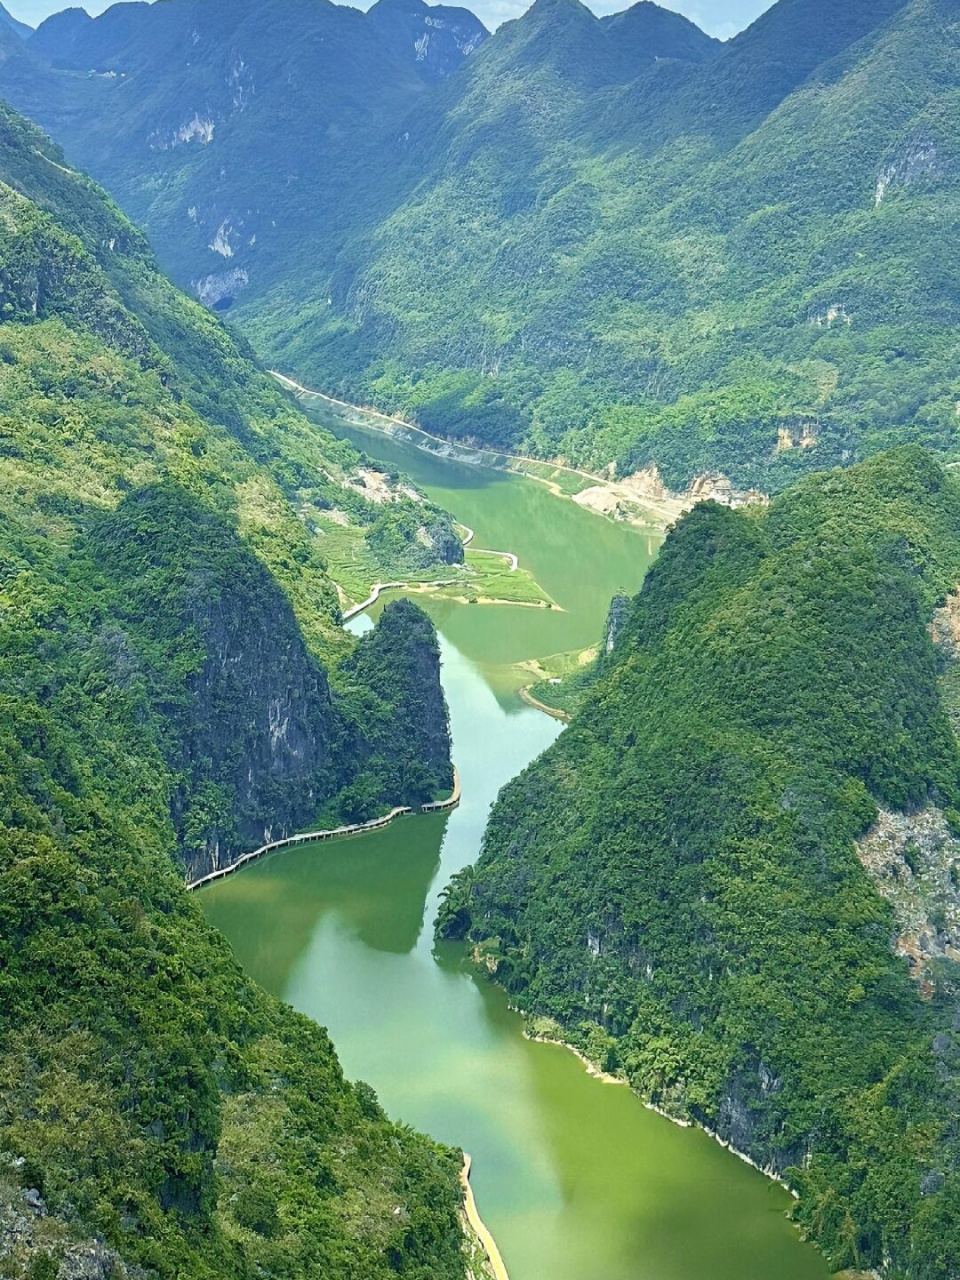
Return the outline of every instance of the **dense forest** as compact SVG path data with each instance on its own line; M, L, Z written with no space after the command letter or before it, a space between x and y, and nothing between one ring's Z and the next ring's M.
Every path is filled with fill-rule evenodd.
M685 19L646 2L601 19L577 0L542 0L491 36L466 10L382 0L368 11L288 0L169 0L58 15L34 34L0 21L0 93L57 138L0 104L0 1230L0 1275L49 1280L89 1259L103 1277L458 1280L466 1271L458 1154L391 1122L368 1086L345 1082L328 1036L247 981L182 884L272 836L425 802L452 786L449 727L434 626L413 603L393 603L361 642L343 631L343 609L374 581L445 574L465 553L449 515L301 414L255 357L320 389L414 418L433 433L622 476L653 467L676 490L709 471L775 495L769 506L700 505L678 521L637 598L616 600L598 663L542 693L573 716L554 745L500 793L477 865L457 876L440 906L439 935L462 940L544 1037L564 1040L672 1117L705 1126L796 1192L795 1219L836 1268L902 1280L955 1280L960 1273L960 501L957 382L960 23L955 0L779 0L741 36L720 46ZM144 221L179 292L128 215Z
M364 536L384 513L350 485L361 459L305 420L210 315L163 280L141 237L90 182L69 170L37 129L3 109L0 113L0 904L0 1213L3 1275L34 1280L59 1274L189 1277L462 1277L464 1270L458 1155L387 1121L369 1087L346 1083L326 1034L249 983L183 887L184 873L223 864L263 836L343 810L367 817L403 800L415 803L451 786L450 750L436 639L428 619L412 605L394 605L360 647L347 636L309 511L336 502ZM395 501L403 527L413 511L416 557L424 555L423 521L438 521L451 536L449 519L405 491ZM396 660L395 683L386 691L382 665Z
M442 74L425 77L411 56L420 0L376 4L367 19L346 9L202 5L203 23L184 0L159 7L128 6L93 20L53 19L24 45L12 35L0 70L0 90L51 130L158 238L163 262L236 321L277 367L320 389L413 416L428 430L623 474L656 463L667 482L682 489L697 473L720 470L739 486L778 492L798 475L914 440L953 456L957 430L954 334L960 293L952 258L941 248L956 237L960 26L952 0L779 0L751 28L722 46L679 16L645 3L601 20L577 0L541 0L489 38L445 8L433 41L448 41ZM291 90L271 116L264 114L288 81L278 74L275 42L292 28L310 49L326 91L318 96L304 78L300 39L286 64ZM331 50L351 69L343 80L331 74Z
M335 507L387 575L408 571L464 553L448 517L398 484L390 502L376 504L353 479L363 468L359 454L303 418L208 313L182 296L159 274L137 232L83 179L66 171L41 135L7 112L0 139L0 275L5 320L0 329L0 386L7 481L3 500L20 573L70 578L69 645L98 645L96 663L107 686L118 675L141 692L178 772L178 825L188 860L228 854L264 834L302 824L383 755L362 745L383 735L389 713L358 695L356 678L337 674L353 644L342 630L336 589L328 574L316 518ZM402 801L395 782L377 775L361 784L373 811ZM392 720L394 750L412 767L420 763L402 721ZM438 689L434 641L408 626L409 643L425 645L435 667L423 686ZM44 630L42 592L26 591L38 637ZM449 786L449 763L427 775L433 791ZM445 734L445 711L434 705L435 722ZM63 564L43 565L57 553Z
M800 473L846 462L912 439L951 457L956 447L955 324L960 289L944 245L953 237L957 203L957 15L950 0L848 0L843 4L781 0L750 29L703 63L662 59L624 85L596 30L602 23L576 0L540 0L522 18L501 28L408 124L416 181L374 233L350 241L312 299L297 298L298 324L288 325L294 293L283 283L248 311L270 356L308 382L414 415L427 429L600 469L613 462L622 475L652 463L677 490L702 471L723 470L739 485L777 492Z
M891 945L898 922L856 851L880 812L938 812L955 835L960 829L960 751L950 723L950 659L932 644L927 625L960 579L960 485L920 448L907 447L854 467L799 481L768 507L737 512L709 503L694 509L671 533L573 721L554 746L501 792L478 865L456 878L438 921L443 935L468 938L475 956L545 1033L563 1037L672 1115L701 1122L786 1181L800 1195L795 1216L835 1266L924 1280L947 1280L959 1271L960 1045L955 1018L960 985L956 876L928 925L932 951L921 977ZM905 880L923 879L925 853L909 845Z

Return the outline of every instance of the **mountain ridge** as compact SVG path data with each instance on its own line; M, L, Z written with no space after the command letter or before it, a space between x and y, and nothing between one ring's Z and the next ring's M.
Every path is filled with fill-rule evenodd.
M300 289L296 330L284 326L294 304L282 282L250 307L272 360L314 386L416 417L435 434L472 434L494 446L625 474L656 463L672 488L683 488L698 471L726 471L738 486L778 489L800 470L832 465L914 437L951 457L956 445L948 360L936 327L954 313L956 285L936 246L951 226L957 132L952 61L959 37L952 7L927 0L886 0L881 7L857 5L807 38L807 54L783 80L772 47L788 58L796 24L811 6L783 0L750 29L701 65L659 61L625 86L585 87L511 57L517 38L507 26L416 115L409 145L418 176L374 234L351 239L340 252L321 299ZM775 107L754 120L750 49L759 49L758 70ZM714 103L713 88L729 82L728 100Z
M436 632L415 605L390 606L362 644L347 636L313 516L334 498L351 529L371 531L386 516L350 487L361 456L303 419L222 325L160 275L142 234L33 126L0 104L0 414L4 478L0 500L0 1073L0 1246L4 1270L18 1280L79 1273L178 1280L320 1273L349 1280L463 1280L467 1268L460 1220L462 1156L387 1120L371 1088L347 1082L326 1033L250 983L183 883L201 870L228 865L268 831L293 830L322 816L382 813L397 790L430 800L452 777ZM386 698L383 668L395 665Z
M500 792L477 864L454 879L439 913L438 937L466 939L476 966L501 984L528 1018L529 1033L566 1042L674 1118L699 1123L798 1194L794 1217L837 1272L948 1280L959 1266L956 1103L960 1084L960 1039L956 1026L960 909L955 877L940 887L932 867L945 841L955 861L960 828L955 657L935 651L926 627L960 580L960 486L927 453L911 445L846 469L805 477L764 508L735 512L708 502L682 517L589 679L571 724L543 756ZM911 890L925 899L923 930L934 940L907 962L882 882L863 850L891 812L905 826ZM913 821L938 824L936 840L908 846Z

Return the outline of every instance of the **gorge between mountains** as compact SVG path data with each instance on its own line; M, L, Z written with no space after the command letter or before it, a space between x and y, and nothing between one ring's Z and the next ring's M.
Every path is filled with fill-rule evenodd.
M522 1021L484 980L471 975L456 944L433 944L432 924L440 894L451 874L476 858L488 808L499 789L557 735L560 725L521 703L516 691L531 680L530 661L597 643L612 594L638 586L662 536L608 523L525 477L506 475L432 454L328 412L321 419L381 463L400 469L485 541L514 548L564 612L419 600L435 620L441 637L444 686L451 713L454 755L463 776L462 805L448 818L405 818L384 831L278 855L202 892L206 917L226 934L251 976L330 1028L347 1072L371 1082L391 1113L472 1154L477 1203L499 1246L511 1280L569 1280L600 1273L612 1280L646 1277L668 1280L706 1271L718 1277L826 1277L827 1269L785 1220L790 1197L695 1132L676 1129L627 1093L591 1079L571 1054L523 1039ZM681 1240L674 1225L677 1213L686 1219Z
M960 258L960 14L955 0L779 0L725 42L650 0L602 16L578 0L540 0L491 32L466 8L382 0L363 11L325 0L160 0L56 13L34 30L0 7L0 1280L787 1280L960 1280Z

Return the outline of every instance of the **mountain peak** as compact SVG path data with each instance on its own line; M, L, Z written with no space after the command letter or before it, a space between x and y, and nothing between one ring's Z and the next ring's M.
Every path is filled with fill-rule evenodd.
M22 39L26 39L33 35L33 29L29 25L14 18L2 4L0 4L0 23L14 32Z
M423 15L428 12L429 6L422 0L377 0L367 12L368 16L394 13Z
M412 56L417 70L423 79L434 82L445 78L454 72L463 60L488 38L487 30L471 11L464 8L427 4L422 0L378 0L367 12L366 18L392 46L403 49L407 57Z
M595 14L580 0L534 0L534 2L518 21L529 24L535 21L549 20L553 21L559 18L572 18L595 24L599 22Z
M709 36L690 20L681 14L662 8L651 0L638 0L638 2L623 12L603 17L601 23L608 33L615 38L622 54L631 59L638 70L645 63L668 58L691 62L703 62L721 50L721 42Z

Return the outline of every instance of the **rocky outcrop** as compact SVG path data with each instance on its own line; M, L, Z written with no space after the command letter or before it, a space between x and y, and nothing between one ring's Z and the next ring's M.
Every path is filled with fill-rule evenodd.
M877 179L874 203L879 206L890 191L900 188L906 188L924 178L933 180L943 176L945 169L935 139L927 133L920 131L913 135L884 166Z
M960 659L960 594L952 593L946 599L943 605L934 611L929 630L932 640L949 660L954 661Z
M135 1266L128 1266L118 1254L99 1240L81 1238L57 1217L49 1214L44 1200L36 1188L21 1188L12 1182L0 1182L0 1273L12 1280L32 1280L36 1277L47 1277L51 1280L146 1280L146 1272ZM22 1161L11 1161L11 1172L16 1174Z
M193 282L192 286L199 300L212 309L222 311L232 306L237 296L249 283L249 273L241 267L229 271L211 274Z
M361 752L380 756L384 793L391 803L415 806L432 801L439 792L450 792L454 783L449 731L449 715L440 679L440 654L435 631L427 615L409 600L398 600L386 607L375 630L364 637L352 656L343 664L343 673L378 699L385 714L378 729L361 745Z
M734 508L757 503L768 503L769 497L758 490L738 490L724 474L711 473L695 476L686 492L674 492L667 487L656 464L652 463L621 480L611 479L585 489L574 495L574 501L581 506L612 518L644 525L669 526L698 503L710 500Z
M152 713L166 721L165 752L175 779L171 810L190 878L224 865L246 850L307 823L322 803L349 779L349 762L335 757L333 743L341 736L326 673L308 650L288 600L275 578L238 536L236 530L178 486L166 483L135 493L93 531L98 561L120 591L126 617L107 642L115 680L133 668L148 690Z
M431 513L431 518L427 519L421 527L420 540L437 563L444 565L455 565L464 563L464 547L449 518L444 515Z
M758 490L738 490L728 477L720 473L707 473L694 478L686 495L687 502L691 505L710 500L735 509L752 504L765 504L769 502L769 497Z
M347 679L335 694L328 673L308 649L290 603L275 578L230 526L175 485L165 484L135 493L101 522L94 535L98 561L122 593L126 618L101 636L102 657L116 682L144 684L151 714L165 721L165 753L174 777L172 815L189 881L227 866L251 849L310 827L320 810L341 792L348 795L346 820L365 820L394 805L426 802L452 783L447 715L442 693L436 637L430 620L412 604L393 604L345 668Z
M911 815L881 809L877 822L857 845L858 855L879 891L893 908L896 932L891 942L897 954L905 957L923 996L933 996L937 983L936 962L946 960L960 963L960 840L954 835L943 812L931 805Z
M627 618L631 604L630 596L619 594L612 599L607 618L604 643L604 651L608 653L612 652L616 645L618 638Z
M376 27L391 44L413 59L421 76L429 82L437 82L454 73L464 59L476 50L488 37L488 32L481 22L467 9L441 5L427 5L421 0L380 0L367 11L367 21Z

